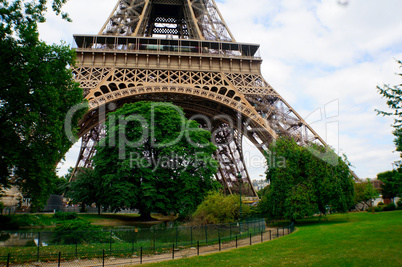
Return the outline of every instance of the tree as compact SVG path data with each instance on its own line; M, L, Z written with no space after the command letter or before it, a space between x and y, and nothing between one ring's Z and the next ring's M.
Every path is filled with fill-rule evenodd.
M373 186L371 182L368 179L365 181L354 183L355 198L354 199L355 207L358 208L358 204L363 203L363 206L361 210L363 210L365 205L369 207L373 205L371 203L373 198L376 198L379 194L379 193Z
M240 216L240 208L239 195L225 195L221 192L216 191L212 191L207 195L202 203L198 206L196 210L191 217L191 223L195 225L217 224L226 223L230 223L239 220ZM242 205L242 213L247 216L250 212L250 206L246 205Z
M46 0L16 1L9 2L5 0L0 0L0 82L0 141L0 185L8 186L11 180L15 185L19 186L25 197L31 198L31 207L33 212L45 204L56 178L55 169L57 164L72 145L63 128L66 115L70 108L82 101L82 89L74 82L71 70L67 68L75 63L75 53L66 44L56 45L48 45L39 40L37 24L45 21ZM60 9L67 0L54 0L52 6L56 14L61 14ZM78 120L85 110L75 114L72 120L72 125L78 125ZM67 15L62 13L63 18L68 19Z
M383 182L381 186L381 191L383 198L388 198L392 199L398 196L402 198L402 173L401 173L396 170L392 170L394 171L388 171L377 174L377 178Z
M349 208L353 205L354 192L352 175L350 173L347 161L340 158L330 149L311 144L309 148L300 146L292 139L285 137L277 139L270 147L270 152L277 158L285 158L287 163L282 166L274 165L268 166L267 175L270 185L267 195L263 196L259 206L262 212L266 214L270 217L286 217L293 221L307 216L311 216L318 213L326 214L329 212L347 212ZM311 151L327 152L324 154L328 159L316 157Z
M70 189L68 193L68 197L72 198L75 203L81 202L84 208L86 204L87 205L91 205L92 203L96 203L98 210L98 214L100 214L100 208L102 203L103 195L101 184L101 180L99 178L97 174L93 169L89 168L82 168L84 169L79 169L74 181L71 182Z
M212 178L217 169L217 162L211 158L216 148L210 141L211 133L200 128L199 124L194 121L188 121L184 116L182 109L169 103L138 102L134 104L126 104L115 112L109 114L109 118L106 124L106 136L97 147L97 152L93 159L95 170L101 182L104 193L103 200L114 212L126 207L140 209L141 216L145 219L149 219L151 212L167 213L171 212L185 214L190 214L203 199L206 193L217 186L216 181Z
M68 192L70 188L70 181L69 183L72 174L74 170L74 168L70 167L65 175L61 177L56 177L55 181L54 182L53 187L51 191L51 194L60 195L66 195Z
M396 151L402 152L402 101L401 103L402 97L402 84L392 86L388 85L383 85L383 87L377 86L379 93L387 100L386 102L388 106L392 111L386 111L376 110L378 115L389 116L394 118L394 122L393 127L395 129L393 133L395 137L394 142L396 146ZM401 65L402 68L402 61L398 60L397 62ZM397 75L402 76L402 72ZM402 157L402 153L400 156Z

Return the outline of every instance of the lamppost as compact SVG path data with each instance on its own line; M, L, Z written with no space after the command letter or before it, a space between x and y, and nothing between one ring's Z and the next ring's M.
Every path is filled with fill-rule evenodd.
M242 219L242 199L241 195L242 195L241 191L242 177L241 173L240 172L237 174L237 178L239 183L239 188L240 202L240 206L239 210L240 222Z

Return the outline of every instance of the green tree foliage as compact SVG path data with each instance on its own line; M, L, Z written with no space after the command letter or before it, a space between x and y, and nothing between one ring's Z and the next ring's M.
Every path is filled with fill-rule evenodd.
M296 142L291 139L285 137L279 139L270 147L270 151L279 162L281 158L286 159L286 164L282 165L275 164L268 167L267 174L267 178L270 182L269 190L267 195L263 196L259 204L261 211L271 217L286 217L293 221L308 216L319 213L325 214L329 212L347 212L353 205L354 192L352 175L350 173L348 163L343 160L335 154L332 150L314 145L307 147L298 146ZM314 156L318 151L321 155L321 157Z
M82 101L82 89L74 82L72 74L68 67L74 64L75 53L67 45L48 45L39 40L37 24L45 21L44 15L46 11L46 0L12 1L0 0L0 93L0 185L7 186L12 175L14 183L20 187L25 197L31 198L32 209L35 210L44 205L52 189L56 176L55 171L56 165L72 145L68 138L64 133L64 120L69 109ZM52 8L57 14L61 13L60 8L67 0L54 0ZM82 113L77 113L72 120L72 125L77 125L78 119ZM66 14L61 15L67 19Z
M51 192L51 194L60 195L65 195L68 193L70 186L69 180L74 170L75 169L71 167L68 169L68 173L61 177L57 177L54 182L53 188Z
M361 203L365 204L365 205L370 207L372 202L372 199L378 197L379 193L373 186L371 182L370 182L368 178L366 181L362 182L354 183L354 189L355 193L354 202L356 207L358 208L357 204ZM364 207L363 205L362 210Z
M150 218L150 212L166 213L171 212L185 214L189 214L194 211L207 192L216 187L216 181L212 178L217 169L217 162L211 158L216 148L210 141L211 133L200 128L199 124L194 121L189 121L183 116L183 110L169 103L138 102L134 104L126 104L121 108L109 114L109 119L106 123L106 136L97 147L97 152L93 159L95 170L102 184L104 205L115 211L125 207L138 208L143 218Z
M89 222L77 219L71 220L64 221L55 228L53 236L53 242L59 244L65 244L88 243L97 243L114 242L113 236L111 236L110 232L105 231L104 232L100 226L93 225Z
M377 86L379 92L386 100L387 106L393 111L381 111L376 109L377 113L384 116L389 116L394 118L394 122L393 126L395 130L393 133L395 137L394 141L396 146L396 151L402 152L402 101L401 103L402 97L402 84L392 86L388 85L384 85L383 87ZM401 65L402 68L402 61L398 60L397 62ZM402 76L402 72L397 75Z
M402 173L396 170L392 170L394 171L388 171L377 174L377 178L383 182L381 186L381 193L384 199L385 198L389 198L402 197Z
M239 195L225 195L220 192L215 191L208 194L204 201L198 206L196 210L193 214L191 218L191 224L198 225L214 224L229 223L239 220L240 216L240 204ZM247 217L250 212L250 206L246 205L242 205L242 215Z
M83 169L79 169L74 181L72 181L70 185L70 189L67 196L71 198L75 203L80 203L85 206L86 205L91 205L92 203L96 203L98 210L98 214L100 214L100 209L102 201L104 199L104 190L102 187L102 183L97 173L93 169L89 168L85 168Z

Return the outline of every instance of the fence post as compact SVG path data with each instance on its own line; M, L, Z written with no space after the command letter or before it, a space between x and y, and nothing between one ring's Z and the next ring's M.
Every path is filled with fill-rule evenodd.
M176 249L178 246L178 227L176 227Z
M218 240L219 244L219 251L221 251L221 240L219 236Z
M193 227L191 226L190 230L191 228L191 248L193 245Z
M102 263L102 266L105 266L105 250L103 249Z
M199 241L197 241L197 257L199 254Z
M130 254L134 254L134 245L135 235L135 231L133 228L132 235L132 253Z
M60 267L61 261L61 252L59 252L58 259L58 267Z
M218 224L218 238L220 238L220 224Z
M208 235L207 231L208 233L207 226L205 226L205 230L206 242L206 246L208 242Z
M155 229L153 229L153 250L156 251L156 236Z
M279 228L277 228L277 237L279 237Z
M271 230L269 230L270 242L272 239L272 235Z
M261 231L261 244L263 241L263 231Z
M236 234L236 249L238 246L238 236Z
M40 253L40 232L38 232L38 239L37 254L37 260L39 263Z
M174 255L175 245L173 242L172 247L172 259L174 259Z
M7 267L9 267L11 254L9 253L8 252L7 261Z
M250 240L250 245L252 245L252 234L251 233L249 234Z
M232 227L232 224L230 222L230 239L228 240L231 240L232 230L231 231Z
M110 230L110 253L112 256L112 230Z
M142 264L143 260L143 247L141 247L140 252L140 264Z

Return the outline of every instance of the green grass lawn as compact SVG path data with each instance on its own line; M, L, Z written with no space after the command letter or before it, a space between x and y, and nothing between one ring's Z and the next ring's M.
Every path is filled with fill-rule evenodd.
M323 266L402 266L402 211L392 211L372 214L367 212L344 214L327 215L327 219L320 221L316 220L303 221L297 225L297 231L290 235L268 242L225 252L179 260L171 261L149 265L168 266L272 266L282 265Z

